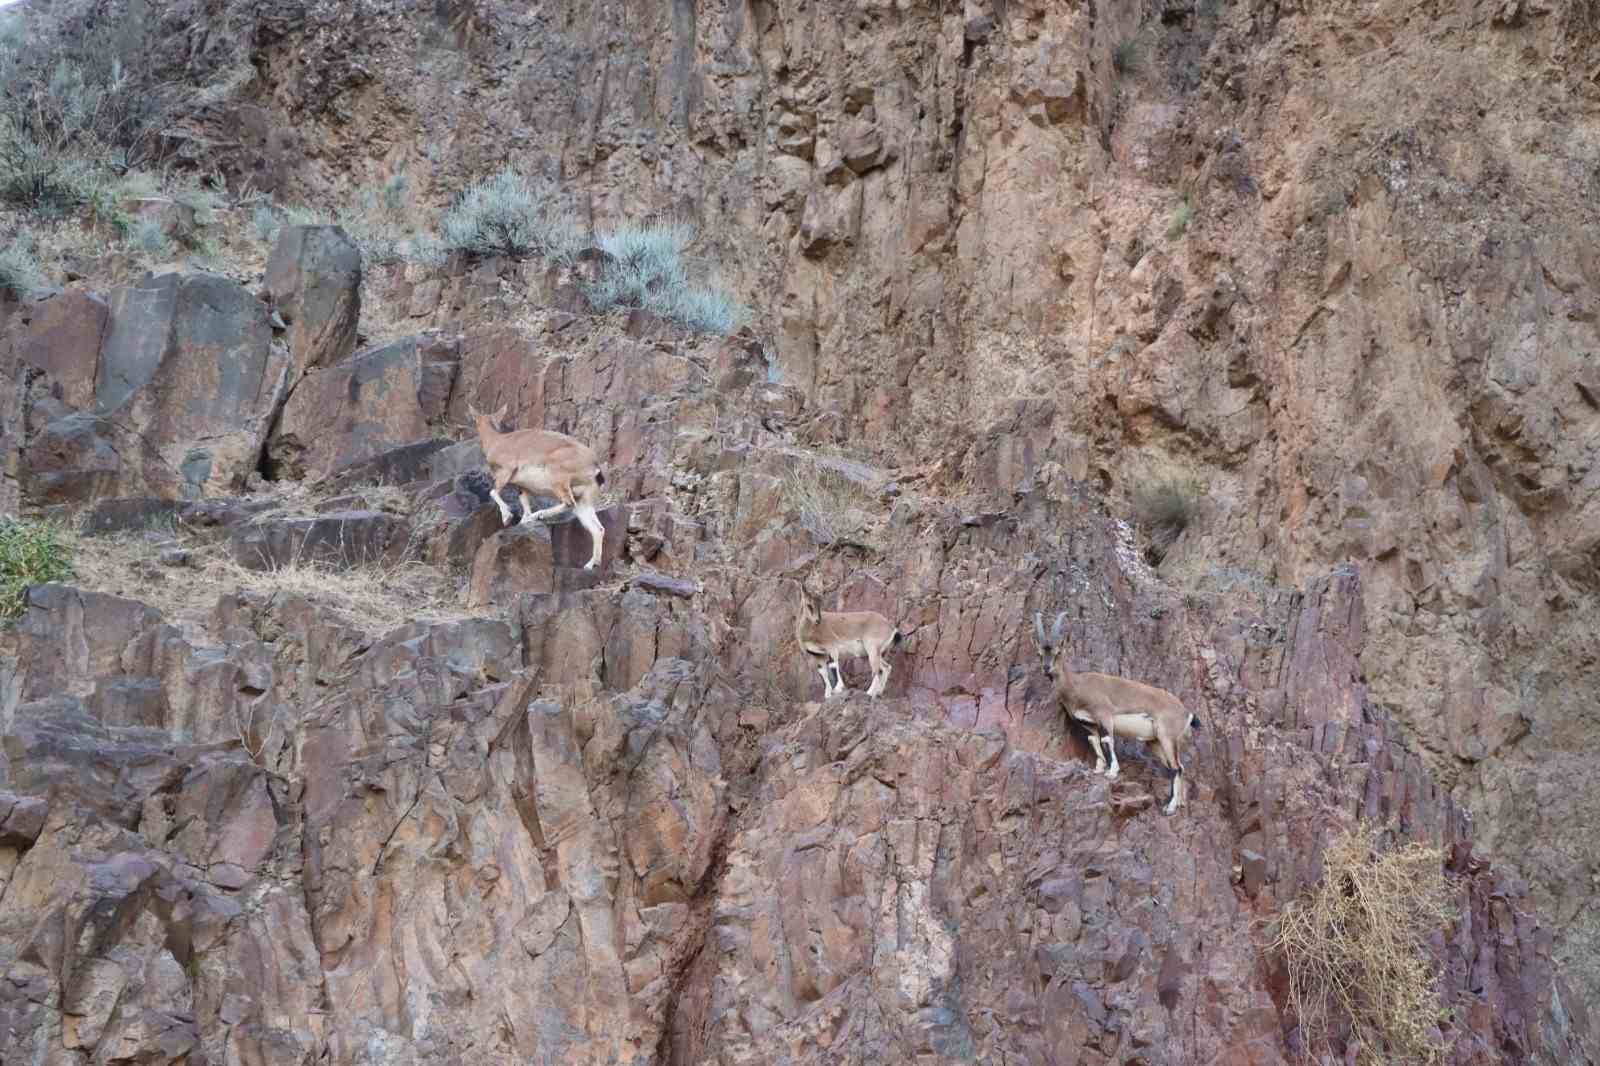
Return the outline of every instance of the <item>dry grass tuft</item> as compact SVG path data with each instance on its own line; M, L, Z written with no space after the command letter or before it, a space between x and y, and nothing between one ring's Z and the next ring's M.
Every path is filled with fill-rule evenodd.
M1284 959L1289 971L1291 1004L1310 1046L1325 1043L1336 1025L1349 1024L1349 1042L1364 1065L1397 1062L1437 1063L1448 1049L1439 1027L1450 1015L1440 1004L1435 979L1437 965L1424 948L1425 937L1455 920L1453 891L1442 870L1442 851L1416 843L1379 854L1370 825L1362 824L1334 839L1325 850L1323 883L1283 910L1269 951Z
M1134 517L1149 538L1147 560L1153 565L1159 565L1194 517L1203 488L1195 478L1170 468L1149 470L1138 476L1130 500Z
M868 487L826 462L797 456L783 484L784 500L787 507L797 513L802 526L823 544L847 543L864 544L876 509L874 496Z

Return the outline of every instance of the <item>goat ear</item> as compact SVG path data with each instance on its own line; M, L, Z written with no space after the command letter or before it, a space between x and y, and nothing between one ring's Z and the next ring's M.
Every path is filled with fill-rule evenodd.
M1052 643L1056 643L1060 642L1064 625L1068 611L1062 611L1057 617L1052 628Z
M491 417L494 422L498 424L503 422L509 411L509 403L504 403L495 411Z
M1034 625L1033 633L1036 645L1042 649L1047 643L1044 632L1042 621L1042 612L1035 612Z

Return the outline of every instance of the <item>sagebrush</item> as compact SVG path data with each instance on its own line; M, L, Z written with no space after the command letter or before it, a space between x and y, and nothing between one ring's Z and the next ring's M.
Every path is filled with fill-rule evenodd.
M45 284L45 276L36 256L30 248L19 239L12 239L0 248L0 293L20 297L26 296Z
M164 133L185 96L184 90L155 69L154 20L78 17L30 8L26 14L16 11L0 13L0 198L18 206L52 214L114 198L110 187L139 169L159 166L171 149Z
M444 248L474 256L502 256L514 259L540 258L560 262L577 251L582 243L575 229L561 216L557 198L552 189L508 168L468 187L445 212L440 221L440 238Z
M1374 1065L1399 1062L1438 1063L1448 1049L1440 1028L1450 1014L1441 1004L1435 977L1439 967L1424 946L1427 938L1455 920L1454 891L1443 873L1441 850L1415 842L1385 851L1379 850L1372 827L1364 823L1332 839L1324 853L1324 875L1321 883L1284 908L1268 950L1283 960L1288 969L1290 1003L1310 1047L1326 1046L1330 1034L1346 1026L1359 1063Z
M747 314L724 290L692 284L683 256L693 237L693 229L680 223L651 226L625 226L598 234L596 244L609 256L597 280L587 287L586 295L591 306L600 313L616 308L641 308L699 330L724 335L736 330Z
M25 608L27 591L30 586L61 580L72 575L72 541L63 530L49 522L0 517L0 619L11 620L19 616Z

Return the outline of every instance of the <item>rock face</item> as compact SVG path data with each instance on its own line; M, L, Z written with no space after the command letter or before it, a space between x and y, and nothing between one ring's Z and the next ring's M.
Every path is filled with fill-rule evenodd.
M428 439L442 419L454 385L459 355L456 341L426 336L408 338L311 371L294 386L268 448L268 461L278 476L296 479L331 475L397 447Z
M265 286L274 308L288 326L287 335L296 377L310 368L331 365L345 359L355 349L359 316L362 263L360 250L338 226L284 226L267 263Z
M528 298L560 305L571 284L529 262L407 267L367 278L367 310L428 334L354 355L361 261L336 229L289 229L269 263L266 292L290 328L275 344L264 304L223 280L171 275L112 293L0 304L0 435L11 448L1 504L81 508L105 529L179 498L233 548L358 568L413 554L459 568L459 618L394 626L346 619L296 595L224 591L200 618L82 587L42 586L0 650L0 1060L53 1063L766 1063L770 1062L1285 1063L1347 1051L1306 1047L1261 928L1321 872L1322 842L1358 817L1444 849L1461 916L1432 942L1452 1064L1595 1062L1600 1052L1588 1007L1600 993L1590 698L1597 680L1594 282L1593 26L1577 5L1357 3L836 5L600 3L253 5L175 64L246 52L256 76L192 125L217 125L215 166L297 198L386 177L402 165L433 208L505 161L561 178L587 220L694 217L704 254L760 311L756 335L704 343L640 314L617 333L556 311L525 324ZM1168 687L1203 719L1188 748L1191 804L1163 820L1166 778L1130 744L1117 783L1087 773L1084 747L1052 708L1025 631L1034 611L1066 611L1075 664ZM470 441L440 448L471 402L586 438L603 456L614 497L603 573L581 575L588 539L576 527L500 532ZM818 676L792 648L794 583L806 579L841 607L882 610L909 635L886 699L817 703ZM225 500L266 447L281 476L394 482L444 516L434 534L348 499L321 515L255 521ZM1119 518L1166 467L1206 484L1157 573ZM835 495L810 498L796 471L826 468Z
M235 283L218 276L167 274L116 290L106 302L85 293L64 293L24 307L8 325L7 376L19 386L20 409L13 414L21 438L16 476L23 499L33 505L80 504L102 496L153 495L179 499L219 493L238 487L257 466L269 426L288 387L288 353L273 341L265 307Z
M1595 1036L1525 883L1474 852L1475 822L1404 745L1359 676L1367 635L1360 569L1338 568L1299 591L1259 585L1236 597L1184 597L1145 566L1127 529L1100 512L1097 492L1055 473L1001 511L961 507L902 472L888 518L845 543L813 532L785 477L804 450L764 422L779 400L743 366L745 344L610 338L575 339L532 379L561 386L571 425L590 425L670 361L725 369L657 394L617 481L664 488L606 512L606 568L586 575L587 537L576 524L503 532L461 446L394 460L417 476L400 490L437 504L443 526L355 507L377 491L340 487L315 517L277 518L253 502L101 501L89 526L113 531L164 509L238 550L378 574L394 544L473 569L457 615L435 622L349 620L293 592L222 592L204 613L174 618L139 601L67 585L34 587L24 616L0 644L0 1058L156 1062L398 1062L749 1063L840 1061L1292 1062L1299 1045L1279 963L1262 953L1261 925L1319 876L1322 841L1360 817L1444 849L1463 916L1431 944L1451 1022L1449 1063L1594 1061ZM1083 741L1062 726L1026 634L1031 612L1067 609L1074 662L1166 685L1203 718L1187 747L1190 804L1170 820L1154 810L1171 785L1134 743L1116 783L1090 774ZM847 664L848 699L817 704L817 675L792 649L794 581L804 576L843 606L882 609L909 635L885 700L866 699L861 664ZM817 461L862 490L888 474L825 455ZM486 381L493 361L479 354L461 368L466 381Z

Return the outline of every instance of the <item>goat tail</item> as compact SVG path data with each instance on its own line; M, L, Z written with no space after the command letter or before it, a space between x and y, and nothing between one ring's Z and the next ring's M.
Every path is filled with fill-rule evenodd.
M1201 721L1196 714L1190 713L1189 718L1188 725L1191 730L1200 731L1202 727Z
M897 628L892 631L889 646L892 648L898 646L904 641L905 637L903 633Z
M605 476L603 470L597 468L594 474L594 479L597 486L604 486L606 482Z

